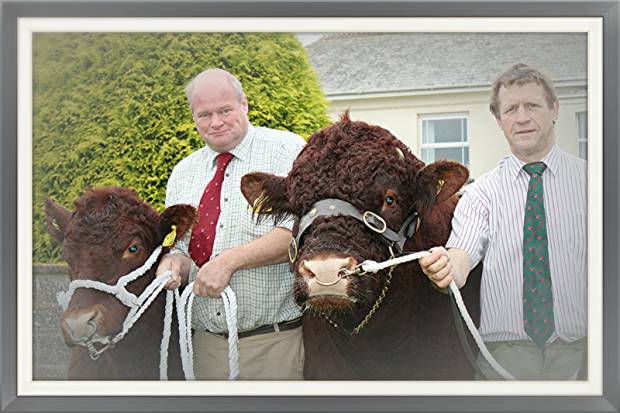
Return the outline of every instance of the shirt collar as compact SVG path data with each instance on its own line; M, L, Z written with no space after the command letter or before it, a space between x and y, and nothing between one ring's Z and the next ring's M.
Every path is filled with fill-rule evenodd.
M254 127L249 123L246 135L237 146L230 151L229 152L233 154L235 158L237 158L242 161L246 161L250 155L252 144L253 139L256 132Z
M554 144L550 152L544 157L542 161L547 165L547 170L549 170L554 176L558 174L559 170L560 160L560 156L561 154L557 144Z
M240 159L238 160L244 161L248 159L251 151L252 143L254 136L256 132L254 127L249 124L247 132L245 136L236 147L229 151L234 157ZM215 159L219 153L213 150L206 145L201 149L204 151L204 155L208 163L213 167L215 166Z
M560 161L560 152L557 144L554 144L549 152L541 161L546 164L547 168L554 176L558 173ZM523 169L523 167L526 163L519 159L511 152L506 158L508 169L511 176L516 179L518 175Z

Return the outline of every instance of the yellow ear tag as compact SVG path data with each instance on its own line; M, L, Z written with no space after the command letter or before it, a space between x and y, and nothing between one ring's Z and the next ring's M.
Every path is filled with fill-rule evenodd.
M445 181L441 179L438 182L437 186L437 190L436 194L438 195L441 191L445 183Z
M265 193L261 193L261 194L254 202L251 208L252 210L255 214L259 214L263 206L263 204L267 198L264 194ZM265 213L268 213L272 211L272 207L265 209Z
M165 247L169 247L173 245L176 239L176 234L177 236L176 229L176 225L171 225L171 229L170 233L167 234L163 241L162 246Z

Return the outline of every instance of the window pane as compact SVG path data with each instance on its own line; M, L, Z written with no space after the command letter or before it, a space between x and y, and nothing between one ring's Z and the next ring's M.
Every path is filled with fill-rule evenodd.
M441 159L454 160L466 164L468 163L469 153L468 148L457 147L459 148L434 148L434 152L433 157L430 162ZM423 155L425 150L423 148ZM425 163L427 161L424 159Z
M462 141L465 142L468 140L467 129L467 119L461 119L462 133Z
M440 143L463 142L465 137L462 132L466 128L466 120L459 118L457 119L443 119L425 120L422 122L423 126L423 138L422 143Z
M428 164L434 162L434 156L435 150L433 149L426 148L422 148L422 152L421 157L423 161L424 162Z
M587 161L587 142L579 142L579 155L582 159L586 159Z
M587 112L579 112L578 114L577 112L578 121L579 135L579 139L587 139Z

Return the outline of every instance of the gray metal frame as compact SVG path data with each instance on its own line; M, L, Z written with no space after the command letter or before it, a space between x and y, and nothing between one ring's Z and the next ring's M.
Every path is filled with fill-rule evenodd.
M620 120L618 77L619 63L619 0L608 1L484 2L457 1L419 2L413 0L397 2L336 1L332 2L291 1L166 2L146 1L116 2L67 1L62 2L42 1L1 2L2 33L1 80L2 109L0 113L1 138L0 143L1 218L0 265L0 411L15 412L20 411L70 412L146 411L153 412L180 411L283 411L287 412L334 411L343 412L450 411L507 412L511 411L580 412L585 411L616 412L620 410L619 314L618 249L618 136ZM17 107L17 17L198 17L207 15L237 17L401 17L409 16L430 17L570 17L579 16L602 17L604 22L604 136L603 149L604 197L603 260L604 282L604 357L603 361L604 393L601 397L581 396L561 397L471 396L432 397L428 396L385 397L371 396L365 397L335 396L325 397L295 396L176 397L16 397L17 359L16 355L17 271Z

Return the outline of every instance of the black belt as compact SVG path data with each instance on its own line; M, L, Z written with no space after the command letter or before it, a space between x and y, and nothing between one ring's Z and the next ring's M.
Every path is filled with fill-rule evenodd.
M239 339L252 336L274 332L290 330L302 326L302 318L300 317L295 319L282 322L274 324L263 325L251 330L244 331L237 334ZM221 336L228 339L228 332L216 333L211 334L216 334Z

